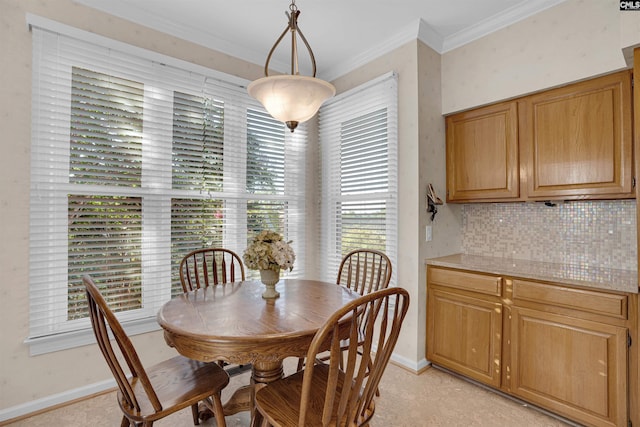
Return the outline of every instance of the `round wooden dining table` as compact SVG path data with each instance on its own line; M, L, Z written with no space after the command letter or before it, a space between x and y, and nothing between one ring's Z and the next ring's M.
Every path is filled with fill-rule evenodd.
M266 300L261 297L265 287L260 281L245 281L222 284L194 290L175 297L162 306L156 319L163 329L166 342L184 356L201 361L226 361L233 364L252 364L251 384L236 391L224 406L226 416L245 410L252 410L255 388L283 377L283 362L286 357L304 357L315 333L334 312L361 295L345 287L326 282L298 279L283 279L278 282L276 289L280 294L279 298Z

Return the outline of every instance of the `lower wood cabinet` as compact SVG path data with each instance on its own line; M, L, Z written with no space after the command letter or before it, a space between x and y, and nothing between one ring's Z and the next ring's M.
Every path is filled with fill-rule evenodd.
M585 424L600 426L627 426L627 328L533 310L514 307L511 312L511 341L510 392L518 397Z
M433 344L428 346L428 359L434 363L440 364L481 382L500 388L501 373L500 363L502 328L502 317L501 304L476 298L461 295L437 289L430 293L428 303L428 310L429 322L432 326L429 331L429 341Z
M427 331L426 354L429 361L587 426L628 426L629 420L638 418L629 412L637 410L637 405L629 402L630 388L639 386L629 381L629 363L638 363L636 359L629 360L629 332L636 331L637 317L628 306L637 307L637 295L572 288L552 283L532 281L429 265L427 272Z

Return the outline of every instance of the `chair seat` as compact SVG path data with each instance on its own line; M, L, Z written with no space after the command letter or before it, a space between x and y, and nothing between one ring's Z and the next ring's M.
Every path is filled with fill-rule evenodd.
M130 419L139 419L156 420L180 409L186 408L222 390L229 382L229 377L224 370L215 363L204 363L181 356L177 356L171 359L161 362L146 369L147 374L164 410L156 413L143 388L141 381L134 379L131 384L140 406L140 412L127 407L122 395L118 392L118 401L123 411L130 415ZM170 407L170 411L164 412Z
M398 339L401 325L408 311L409 293L401 288L387 288L364 295L345 305L334 313L315 334L305 357L306 361L315 361L322 352L329 351L329 364L320 362L308 363L303 370L281 380L270 383L257 391L255 397L255 407L262 419L262 427L292 427L335 426L361 427L368 426L374 413L378 386ZM349 348L343 351L341 347L345 337L349 338ZM361 353L359 347L360 331L364 332ZM371 352L375 343L377 351Z
M299 371L279 381L274 382L257 391L255 399L256 405L261 408L261 413L268 413L271 419L268 421L275 426L298 426L298 419L300 411L301 395L304 371ZM308 406L306 426L322 426L322 412L325 400L325 394L329 372L329 366L324 364L317 364L314 368L314 375L312 379L311 391ZM345 377L342 373L338 378L338 382L333 394L335 399L334 407L338 404L344 383ZM372 405L366 413L372 415L374 409L372 400ZM337 425L335 418L330 425Z

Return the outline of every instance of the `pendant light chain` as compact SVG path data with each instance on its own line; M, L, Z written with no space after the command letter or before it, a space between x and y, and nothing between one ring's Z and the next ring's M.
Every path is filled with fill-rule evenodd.
M294 0L293 0L289 7L290 12L285 12L285 13L289 20L288 26L284 30L272 47L267 57L264 69L265 75L267 78L269 75L269 64L273 54L277 47L289 30L292 38L291 49L291 75L299 75L298 60L297 38L296 35L299 35L306 47L310 56L312 68L312 77L316 77L316 63L314 54L308 42L298 26L297 21L300 12Z
M300 12L294 0L290 2L289 11L284 11L288 19L288 24L268 53L264 69L265 77L252 82L247 89L250 95L259 100L270 114L275 118L284 122L292 132L298 124L311 118L318 110L321 104L327 99L335 95L335 87L329 83L316 78L316 61L311 47L298 26L297 22ZM286 74L274 76L269 76L269 64L275 50L288 31L291 33L291 75ZM302 76L299 71L298 54L298 46L297 35L302 40L309 53L312 69L312 76Z
M289 7L291 13L285 13L289 19L289 29L291 33L291 75L299 75L298 60L297 41L296 32L298 31L297 22L297 17L299 16L300 12L295 4L295 0L291 0L293 1Z

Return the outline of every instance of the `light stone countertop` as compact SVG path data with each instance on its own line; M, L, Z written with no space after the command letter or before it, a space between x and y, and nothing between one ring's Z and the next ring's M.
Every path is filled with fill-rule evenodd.
M574 265L485 256L462 254L456 254L437 258L427 259L426 264L436 266L446 267L521 278L555 282L563 285L631 293L639 293L637 271L604 268L600 268L586 265Z

